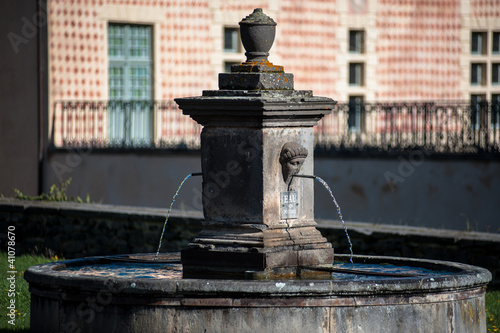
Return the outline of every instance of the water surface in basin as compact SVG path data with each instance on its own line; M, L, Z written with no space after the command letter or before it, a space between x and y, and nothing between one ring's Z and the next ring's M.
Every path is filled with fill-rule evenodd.
M353 263L347 263L344 262L340 263L334 263L333 267L341 270L343 269L363 272L363 274L358 274L335 272L332 273L332 280L352 280L357 281L402 278L427 277L440 277L454 274L454 272L443 270L438 270L420 267L404 266L399 266L391 264L375 264ZM389 276L369 275L370 272L387 274L394 274L394 276Z
M173 264L157 263L153 262L149 263L141 263L113 262L108 263L98 263L81 266L71 266L58 269L58 271L65 272L81 276L83 275L92 276L126 278L148 279L161 278L178 279L182 278L182 265L178 264Z
M57 269L58 271L81 276L93 276L123 278L150 279L182 279L182 265L178 263L136 262L107 262L84 265L67 266ZM376 264L335 262L332 268L342 272L332 272L331 276L332 280L351 280L355 281L378 280L401 278L428 277L441 277L454 274L454 272L441 270L437 270L420 267L403 266L399 266L391 264ZM380 272L382 274L394 274L394 276L379 276Z

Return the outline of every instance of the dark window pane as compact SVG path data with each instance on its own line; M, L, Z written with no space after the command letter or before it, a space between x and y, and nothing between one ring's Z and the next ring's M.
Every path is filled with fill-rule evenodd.
M363 100L364 100L363 96L350 96L349 99L348 122L348 126L350 131L357 131L361 130L361 123L363 115L362 116L363 110Z
M350 30L349 33L349 52L354 53L363 53L364 51L364 31L354 30Z
M349 84L352 85L361 86L363 83L363 64L361 63L350 63L349 66Z
M227 52L239 52L239 29L237 28L224 28L224 51Z
M500 125L500 94L494 94L492 95L491 106L491 118L492 126L494 126L498 128Z
M471 82L470 80L471 85L482 85L483 83L483 68L484 64L480 64L475 63L471 64Z
M471 39L471 54L480 54L482 53L483 33L481 32L472 32Z
M471 127L476 128L479 126L480 117L481 111L481 109L487 106L486 101L486 96L484 95L471 95L471 106L470 111L471 109L470 117L471 123Z
M492 39L492 52L495 53L500 53L500 32L493 32Z
M492 66L492 84L498 85L499 83L500 85L500 63L493 63Z

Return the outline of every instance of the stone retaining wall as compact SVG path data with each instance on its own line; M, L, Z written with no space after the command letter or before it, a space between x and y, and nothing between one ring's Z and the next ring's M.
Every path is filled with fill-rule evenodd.
M1 250L6 249L5 240L5 233L8 225L14 225L16 229L16 250L18 254L28 253L53 254L69 259L89 256L134 253L156 252L167 212L165 209L150 209L146 208L61 202L37 202L0 199L0 219L1 231L0 238ZM184 213L173 209L172 216L167 225L161 251L178 251L188 243L201 228L202 214L195 212Z
M134 253L156 252L158 243L168 210L160 209L92 204L84 204L61 202L36 202L7 199L0 199L0 245L2 250L7 249L6 238L7 226L15 225L17 254L29 253L54 254L68 259L89 256ZM346 222L355 254L395 256L453 261L470 264L486 268L492 272L493 278L491 286L496 288L500 287L500 234L494 233L464 232L437 229L410 227L354 222ZM202 214L198 212L185 212L174 209L168 222L162 246L162 252L179 251L197 234L201 227ZM318 229L333 245L337 254L349 253L349 245L343 228L339 222L328 220L318 220Z

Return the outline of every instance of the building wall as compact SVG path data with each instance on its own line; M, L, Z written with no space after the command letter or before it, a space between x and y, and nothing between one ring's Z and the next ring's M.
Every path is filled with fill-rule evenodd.
M377 16L375 26L377 33L377 39L375 49L378 59L375 74L376 83L378 87L374 97L378 100L450 100L461 99L460 83L461 75L459 63L461 53L467 51L461 49L460 44L461 18L460 13L461 2L457 0L431 1L410 1L378 0Z
M500 32L500 6L497 2L474 0L470 1L462 1L460 10L462 18L461 41L462 55L461 59L462 85L463 98L469 98L471 94L482 95L489 100L495 95L500 94L500 84L492 84L492 63L500 63L500 53L493 54L492 49L492 32ZM478 55L473 55L470 53L471 47L471 32L481 32L485 33L486 41L484 41L487 46L484 54ZM486 79L483 85L471 86L471 67L472 63L483 63L486 67L485 73Z
M500 223L497 217L500 205L500 163L495 161L455 160L438 160L430 158L424 151L414 151L408 155L401 155L392 159L360 158L315 158L315 173L329 184L342 208L342 212L346 220L412 226L490 232L500 233ZM315 187L315 206L316 218L336 219L336 212L327 191L318 184Z
M409 155L388 159L362 158L316 158L314 172L330 185L347 221L372 222L377 223L500 233L500 221L498 217L500 178L500 163L494 161L454 160L434 160L421 151L415 151ZM60 183L61 179L73 178L68 192L71 196L85 198L88 193L91 201L106 204L143 206L168 208L180 183L188 174L200 171L200 155L139 153L133 154L111 154L74 151L70 153L60 152L51 154L45 177L47 186ZM174 208L202 211L201 177L194 177L186 182L175 202ZM315 183L315 218L332 220L338 218L330 196L320 183Z
M491 83L492 65L500 63L500 54L471 55L471 32L484 31L488 37L488 50L492 49L492 32L500 31L500 5L491 2L450 0L438 1L378 0L352 1L317 0L311 1L272 0L248 3L239 1L202 0L184 1L120 0L66 1L48 0L49 30L49 130L56 145L62 145L62 129L66 121L54 103L61 100L108 101L108 49L107 31L109 23L147 24L153 28L153 88L155 100L172 100L177 97L196 96L206 89L217 89L218 73L223 72L225 62L237 63L246 59L242 48L237 52L224 52L224 27L237 27L240 20L259 6L278 23L276 40L270 58L273 63L284 66L286 71L294 74L296 89L312 90L317 96L327 96L344 103L357 96L368 102L468 100L472 94L479 94L490 100L494 94L500 94L500 85ZM191 126L189 118L155 116L154 142L172 134L166 128L173 122L182 126ZM470 85L471 65L478 62L485 63L487 79L484 85ZM363 31L363 52L352 52L349 48L349 33L354 30ZM349 65L355 63L362 64L362 82L358 84L349 83ZM98 118L100 134L106 136L107 114L101 113Z
M125 154L117 152L94 152L90 150L76 150L69 152L56 152L50 153L45 170L46 192L53 183L57 185L67 179L72 178L68 193L73 197L86 198L87 194L92 202L100 203L121 204L135 206L167 207L181 182L188 174L201 171L201 162L199 154L182 154L159 152ZM179 195L176 206L190 209L201 210L201 192L195 189L201 189L201 177L192 177L185 185Z
M276 53L279 57L279 65L283 65L286 72L294 74L295 89L302 90L312 90L316 96L326 96L338 100L338 91L335 86L339 78L339 69L336 65L336 60L339 54L338 32L340 21L338 7L340 2L319 0L311 1L302 1L284 0L280 2L279 14L275 19L277 26L276 46L271 49L270 54Z
M57 145L61 143L60 133L63 125L62 112L55 113L55 102L63 100L76 100L91 101L108 100L108 44L107 31L109 23L124 23L148 25L152 27L153 36L152 55L154 64L152 82L154 100L171 100L176 97L200 94L201 90L206 89L213 84L209 55L214 51L210 36L211 16L208 0L184 1L84 1L52 1L48 4L49 20L49 82L50 128ZM156 119L156 136L162 136L162 124L170 119ZM99 131L106 132L106 117L102 114L98 121L105 126L100 126ZM52 132L53 118L57 124Z
M39 189L39 153L42 153L39 140L43 129L43 113L47 111L44 106L45 100L43 94L45 87L44 74L46 70L44 63L44 56L39 51L39 38L43 37L47 20L45 10L38 11L37 5L39 1L5 1L0 3L0 10L7 16L0 21L0 33L2 37L0 43L0 73L2 78L0 86L0 194L7 196L13 195L14 188L31 195L37 194Z

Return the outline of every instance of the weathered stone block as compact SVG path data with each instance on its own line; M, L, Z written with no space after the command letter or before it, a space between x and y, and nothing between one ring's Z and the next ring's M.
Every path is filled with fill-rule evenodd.
M294 87L293 74L287 73L232 73L228 74L222 72L219 76L219 89L226 90L292 90Z

